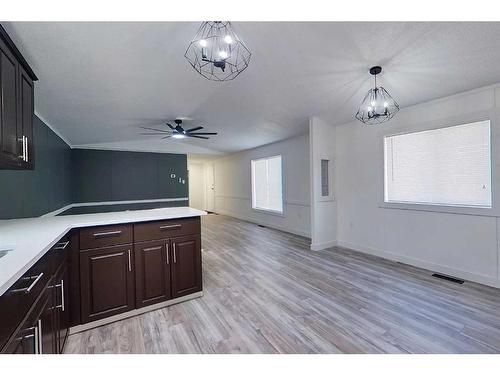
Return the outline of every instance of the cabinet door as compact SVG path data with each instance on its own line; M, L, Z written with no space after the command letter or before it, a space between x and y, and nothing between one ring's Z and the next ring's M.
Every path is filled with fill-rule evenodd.
M136 307L138 308L167 300L171 298L170 281L170 267L169 240L164 240L160 241L152 241L134 245L135 260L136 300Z
M81 318L83 323L96 320L121 313L133 309L135 305L134 296L134 269L132 251L132 245L128 245L82 251L81 250L80 257Z
M64 262L54 277L54 304L55 302L54 311L55 321L56 343L56 348L58 354L63 352L65 342L69 332L70 322L69 293L69 274L66 262Z
M18 66L15 58L4 43L0 39L0 133L0 157L3 165L10 165L14 166L19 165L20 161L19 155L22 150L20 144L22 137L17 120L17 88Z
M201 244L200 235L189 235L191 236L176 237L171 240L172 264L171 270L172 290L172 297L175 298L197 292L202 290L202 276L201 253Z
M24 163L26 168L34 168L34 153L33 130L34 98L34 89L33 82L23 68L19 65L19 72L18 109L18 128L21 133L21 147L25 147L24 154ZM20 155L23 155L22 150L21 151ZM25 140L22 139L23 135Z

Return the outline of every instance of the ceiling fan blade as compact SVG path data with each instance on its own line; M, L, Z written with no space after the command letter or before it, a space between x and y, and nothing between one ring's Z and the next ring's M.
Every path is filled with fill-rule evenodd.
M171 137L171 135L167 135L169 136L162 137L161 139L166 139Z
M205 137L191 134L186 134L186 137L190 137L204 139L209 139L209 137Z
M165 124L169 127L170 127L170 129L174 130L175 128L175 127L168 123Z
M216 135L219 133L213 132L198 132L194 133L190 133L193 135Z
M140 128L148 130L156 131L161 132L169 132L168 130L158 129L146 127L140 126Z
M200 126L196 127L186 130L186 132L192 132L198 130L203 129L203 126Z
M165 133L163 132L154 133L150 132L151 133L139 133L139 135L165 135Z

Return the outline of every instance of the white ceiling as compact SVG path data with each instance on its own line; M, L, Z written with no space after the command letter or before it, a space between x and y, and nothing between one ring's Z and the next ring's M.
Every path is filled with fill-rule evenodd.
M65 138L72 145L120 149L208 154L233 152L277 141L307 131L307 117L316 114L334 125L351 121L364 95L372 84L368 69L379 63L384 69L380 79L383 85L403 107L500 81L500 23L432 23L250 22L234 22L233 26L252 52L250 67L233 81L222 83L209 81L197 74L184 58L185 49L197 30L199 23L172 22L156 23L54 23L13 22L3 24L39 77L36 87L36 112ZM220 135L209 140L156 140L138 135L140 125L156 125L179 116L194 118L193 125L203 124L209 131L218 131Z

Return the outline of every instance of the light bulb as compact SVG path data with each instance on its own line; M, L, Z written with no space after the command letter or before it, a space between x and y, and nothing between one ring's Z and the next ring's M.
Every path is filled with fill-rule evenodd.
M372 111L372 107L370 106L367 108L368 112L371 112Z
M372 107L375 107L376 103L375 101L372 101L371 104Z
M222 59L226 59L228 57L228 53L225 51L221 50L220 52L219 50L219 55Z
M387 108L388 106L388 102L384 102L384 107Z
M224 38L224 40L227 44L231 44L233 41L232 37L230 35L226 35Z
M181 134L176 133L178 134L173 134L172 137L176 139L180 139L185 138L185 135Z
M207 41L203 39L202 38L199 42L199 43L201 47L206 47L207 45Z

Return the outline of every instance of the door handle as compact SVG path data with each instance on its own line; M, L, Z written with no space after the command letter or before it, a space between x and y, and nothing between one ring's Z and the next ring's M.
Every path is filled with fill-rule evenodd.
M170 244L166 243L166 263L168 266L169 262L169 245Z
M131 262L131 251L132 250L128 249L128 268L130 273L132 271Z

